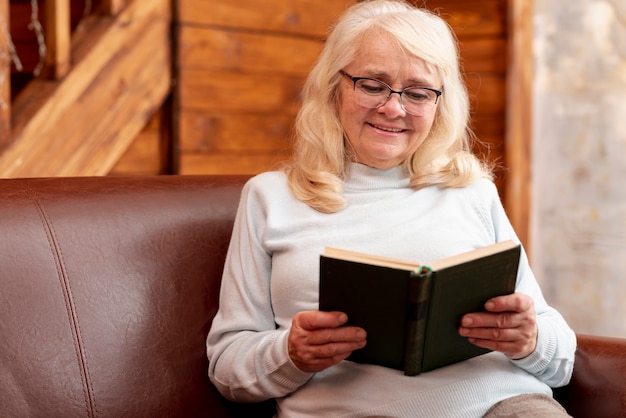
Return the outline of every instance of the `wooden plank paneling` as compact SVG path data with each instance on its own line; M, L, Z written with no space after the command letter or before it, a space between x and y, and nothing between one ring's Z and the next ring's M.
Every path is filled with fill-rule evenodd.
M299 74L306 77L322 48L321 42L305 38L297 38L280 35L239 32L197 27L181 27L180 33L178 65L184 68L203 69L221 71L237 71L274 73L287 72L291 74ZM497 73L504 75L506 71L506 40L499 38L471 38L460 41L462 63L466 72Z
M203 28L192 26L185 26L180 29L179 50L179 66L186 69L203 69L217 71L223 71L278 74L282 73L307 75L314 61L321 51L321 42L305 38L280 35L241 32L230 30L222 30L211 28Z
M262 6L255 0L206 1L182 0L177 3L181 24L179 31L178 92L179 113L178 126L181 173L255 173L273 168L276 161L283 160L288 152L290 136L304 80L322 48L322 43L331 25L353 0L340 0L317 2L306 0L275 0L264 2Z
M180 150L186 153L201 153L205 154L216 153L267 152L286 149L291 133L294 114L287 112L275 114L264 114L229 112L221 112L209 113L190 111L181 114L181 135Z
M181 174L251 174L276 169L288 156L288 150L283 150L270 153L226 153L200 154L183 154L181 157Z
M508 172L505 157L507 151L505 142L506 122L506 110L507 32L507 3L500 0L427 0L423 2L445 19L452 27L459 41L461 60L470 97L472 122L471 126L477 138L473 148L475 153L492 164L495 176L495 182L502 198L506 193L506 177Z
M297 35L307 35L317 37L325 37L332 22L350 5L356 2L352 0L314 1L308 0L276 0L259 2L258 0L178 0L178 9L180 20L183 24L206 25L222 28L234 28L238 30L252 30L265 32L282 32Z
M221 73L190 69L182 69L179 74L181 109L211 112L234 111L256 111L266 113L271 113L287 111L291 113L297 104L298 97L302 87L303 79L299 77L291 77L276 75L260 75L229 72Z
M502 197L505 193L505 176L507 172L504 159L506 151L505 136L506 113L505 104L506 96L507 44L507 3L500 0L425 0L425 4L445 19L452 27L459 40L461 59L470 97L472 124L472 128L479 141L474 145L474 152L491 163L494 167L496 184Z
M507 70L507 62L506 55L507 43L505 39L497 37L490 37L486 38L472 38L459 40L461 60L461 64L465 73L497 74L504 78Z
M506 24L507 20L507 6L506 1L500 0L414 0L413 3L422 6L434 11L447 21L453 28L456 34L459 38L482 37L491 37L506 36L507 30Z
M487 73L470 73L466 75L466 81L469 92L471 109L472 115L478 116L481 115L498 115L504 119L505 114L503 105L506 92L506 81L504 76L494 76Z
M179 82L181 167L183 172L201 172L202 161L211 172L222 169L230 172L269 166L275 155L283 155L289 139L302 85L322 46L321 38L339 15L351 2L325 2L324 7L302 0L272 0L259 9L257 2L248 0L214 1L183 0L178 3L181 22L179 43ZM491 161L503 161L504 111L506 60L506 5L498 0L421 0L416 2L434 9L453 26L460 42L462 60L470 93L474 130L486 147L477 146L477 152L488 153ZM251 162L254 158L264 161L258 165ZM235 156L246 155L241 161Z

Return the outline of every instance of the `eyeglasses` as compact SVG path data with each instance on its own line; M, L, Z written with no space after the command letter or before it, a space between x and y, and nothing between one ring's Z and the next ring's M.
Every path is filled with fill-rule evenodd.
M407 113L418 116L423 114L425 109L437 103L439 97L443 91L425 87L411 87L398 91L393 90L389 85L379 80L371 78L353 76L341 69L340 73L351 80L354 84L355 98L357 104L364 107L373 109L384 105L391 97L394 93L399 95L400 102Z

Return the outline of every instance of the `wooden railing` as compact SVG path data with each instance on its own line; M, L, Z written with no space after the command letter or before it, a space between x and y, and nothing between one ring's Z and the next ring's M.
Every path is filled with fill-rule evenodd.
M42 75L52 79L59 79L66 75L70 68L71 54L71 47L70 40L71 36L70 19L70 0L46 0L45 5L45 21L43 25L46 52L45 59L45 71ZM3 122L10 121L11 111L11 85L10 81L11 69L11 53L10 22L11 16L9 4L9 0L0 0L0 16L3 16L3 20L0 24L4 35L0 39L0 54L4 59L1 67L3 72L2 85ZM11 137L11 123L3 123L0 132L0 146L5 149ZM39 7L37 2L33 2L32 7ZM32 29L38 31L41 28L37 27ZM32 12L37 15L37 9Z
M98 13L86 17L78 34L72 34L70 25L71 5L70 0L44 0L45 18L42 24L46 49L43 70L11 101L10 40L8 31L0 37L0 177L19 177L106 174L155 112L160 108L171 90L171 0L101 0ZM0 0L0 14L6 21L0 23L3 27L9 28L10 11L9 0Z
M10 85L11 71L11 63L9 43L9 0L0 0L0 150L5 147L10 137L11 127L10 118L11 120L11 89Z
M47 73L46 75L52 78L57 79L66 75L70 68L71 52L70 37L71 39L70 16L70 0L46 0L45 5L45 11L46 21L44 25L48 47L45 61Z

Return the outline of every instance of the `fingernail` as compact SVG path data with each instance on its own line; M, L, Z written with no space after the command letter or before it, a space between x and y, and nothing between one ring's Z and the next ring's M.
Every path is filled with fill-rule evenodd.
M466 326L471 326L473 323L473 318L471 317L467 317L463 318L463 325Z

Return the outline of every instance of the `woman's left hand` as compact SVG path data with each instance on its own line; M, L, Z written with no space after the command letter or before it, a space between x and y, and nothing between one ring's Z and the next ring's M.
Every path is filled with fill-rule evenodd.
M478 346L501 352L511 359L521 359L532 353L536 346L538 332L536 321L536 315L532 298L522 293L514 293L514 294L493 298L486 302L485 306L486 312L480 312L470 313L463 316L459 330L460 335L467 337L470 342Z

